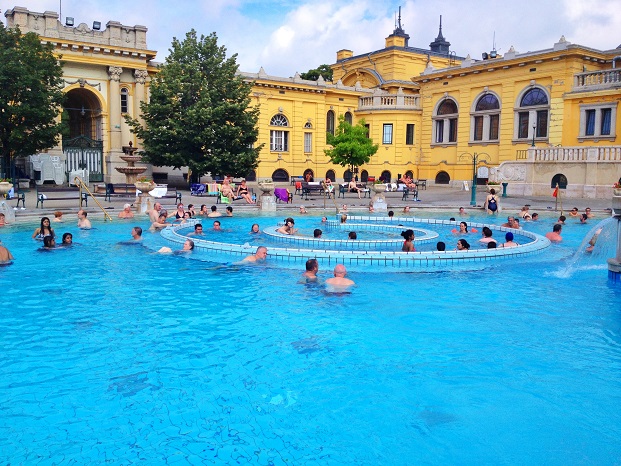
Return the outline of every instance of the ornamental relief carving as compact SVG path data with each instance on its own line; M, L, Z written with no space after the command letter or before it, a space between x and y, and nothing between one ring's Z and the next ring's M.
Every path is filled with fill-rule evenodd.
M498 167L490 169L491 175L490 179L494 179L500 182L522 181L526 181L526 167L524 164L520 164L512 162L504 162Z
M111 80L114 81L118 82L120 81L120 77L123 71L124 70L120 67L116 67L112 66L108 68L108 73Z

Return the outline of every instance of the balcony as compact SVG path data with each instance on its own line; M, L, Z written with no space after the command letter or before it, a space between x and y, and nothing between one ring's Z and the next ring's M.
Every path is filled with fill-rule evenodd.
M574 75L574 80L573 91L575 92L600 90L621 88L621 68L617 69L612 69L579 73Z
M393 111L397 110L402 111L420 111L420 95L406 95L401 93L395 94L381 94L377 93L372 96L360 97L357 111L380 111L382 110Z
M516 160L525 160L532 163L544 162L565 163L611 163L618 164L621 160L621 146L607 146L581 147L566 147L532 148L527 150L527 156L523 158L523 151L518 151Z

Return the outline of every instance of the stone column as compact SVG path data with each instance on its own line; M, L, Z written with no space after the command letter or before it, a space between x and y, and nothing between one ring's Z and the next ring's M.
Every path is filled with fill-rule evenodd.
M110 80L108 102L109 100L109 123L110 145L106 159L106 165L105 182L118 183L125 181L125 176L113 169L117 166L123 166L126 164L119 158L122 154L121 127L120 90L120 78L123 71L122 67L109 66L108 71Z
M133 71L136 84L135 86L134 107L134 117L138 119L142 124L144 124L140 107L141 102L145 101L145 83L148 76L147 70L141 70L137 69Z

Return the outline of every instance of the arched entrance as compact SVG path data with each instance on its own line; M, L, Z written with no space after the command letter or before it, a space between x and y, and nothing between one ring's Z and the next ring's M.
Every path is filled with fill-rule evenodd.
M288 182L289 180L289 176L286 170L282 169L278 169L273 172L272 176L272 180L275 182Z
M255 182L256 180L256 172L255 170L251 170L246 176L246 181L251 182Z
M444 171L439 171L441 172L438 172L435 178L435 184L441 184L448 185L450 181L450 177L448 173Z
M556 188L557 183L559 187L559 189L566 189L568 182L568 181L565 175L561 174L556 174L552 179L551 184L551 188Z
M62 146L66 159L66 172L70 174L74 170L88 170L88 181L92 182L103 181L103 159L102 112L99 101L95 94L84 88L78 88L67 91L67 99L61 117L63 124L62 132L63 136Z
M314 181L314 173L312 169L306 169L303 174L304 181ZM310 174L310 178L309 176ZM307 179L308 177L308 180Z
M380 176L380 180L385 183L390 183L391 181L391 172L387 170L383 170Z
M336 181L335 177L335 173L334 170L331 169L327 171L325 176L327 177L325 178L332 180L330 181L334 182Z
M361 181L362 183L366 183L368 180L368 171L366 170L362 170L361 173Z

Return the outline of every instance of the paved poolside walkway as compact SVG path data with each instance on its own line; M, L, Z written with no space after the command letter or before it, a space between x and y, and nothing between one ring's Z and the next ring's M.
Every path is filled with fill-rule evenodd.
M485 187L477 187L477 207L470 207L471 192L447 186L430 186L425 190L420 190L419 195L420 202L416 202L411 199L402 202L402 192L385 192L388 208L397 211L408 205L413 209L456 209L463 207L467 210L481 210L486 196ZM298 209L302 204L310 213L319 212L333 214L345 204L349 211L367 211L370 198L358 199L355 193L347 193L344 198L328 199L319 194L310 195L308 200L294 194L292 204L277 203L277 210ZM59 210L66 214L75 214L79 209L76 200L59 201L47 200L44 208L36 208L36 189L31 189L26 194L26 209L15 210L16 220L29 220L33 217L52 216L54 211ZM529 204L531 213L555 212L555 200L550 189L550 196L510 196L500 199L500 207L509 215L516 214L524 204ZM564 213L575 206L582 212L587 207L603 214L611 207L611 199L566 199L562 198ZM191 196L189 190L181 189L184 205L194 204L197 211L203 203L208 206L216 205L216 197ZM128 199L114 199L110 202L103 200L103 195L96 198L114 219ZM232 204L235 211L240 212L256 211L257 207L239 199ZM87 210L92 218L102 215L101 209L90 199ZM166 199L162 204L169 209L174 206L174 200ZM293 187L286 183L276 183L276 187L284 187L293 192ZM256 183L248 183L254 192L259 194ZM227 205L218 203L218 209L223 211ZM8 203L12 208L17 203L14 199Z

